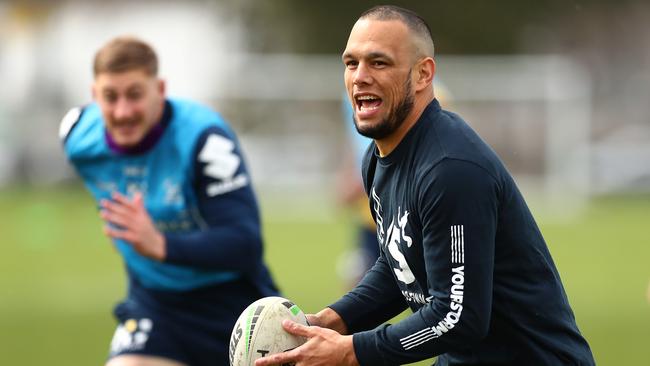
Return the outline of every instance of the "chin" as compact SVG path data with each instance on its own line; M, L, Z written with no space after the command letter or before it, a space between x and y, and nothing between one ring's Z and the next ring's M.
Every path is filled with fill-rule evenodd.
M374 120L363 119L365 120L358 120L357 118L356 122L357 126L358 129L363 130L370 130L374 129L376 125L381 122L379 122Z
M140 142L141 138L137 139L132 137L124 138L119 138L121 137L115 138L114 136L114 140L117 145L123 148L130 148L135 146Z

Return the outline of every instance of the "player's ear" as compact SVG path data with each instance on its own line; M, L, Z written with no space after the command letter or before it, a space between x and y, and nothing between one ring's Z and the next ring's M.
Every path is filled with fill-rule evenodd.
M416 90L420 91L431 86L435 73L435 62L433 58L429 57L425 57L419 61L415 66L416 76Z
M166 90L166 84L165 80L161 79L159 79L157 80L158 86L157 84L158 91L160 95L165 96Z

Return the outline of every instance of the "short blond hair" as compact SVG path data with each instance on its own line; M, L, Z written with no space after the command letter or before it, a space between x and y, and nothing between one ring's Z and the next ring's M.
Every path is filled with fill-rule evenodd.
M97 51L94 59L93 70L95 77L103 73L116 73L140 69L144 70L149 76L157 76L158 72L158 59L156 54L152 47L147 43L137 38L130 36L122 36L113 39L107 43Z

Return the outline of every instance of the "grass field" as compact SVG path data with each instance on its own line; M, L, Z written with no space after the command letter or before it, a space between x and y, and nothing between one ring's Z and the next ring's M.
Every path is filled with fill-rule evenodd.
M110 313L114 303L124 294L124 278L121 261L108 242L100 233L101 224L90 199L79 187L40 189L4 189L0 194L0 365L102 365L114 326ZM650 275L650 196L599 199L592 203L584 215L571 222L559 223L539 217L539 222L561 274L579 325L591 345L598 365L650 365L650 306L645 298ZM291 298L307 312L315 312L336 299L344 290L335 273L335 263L338 256L350 243L352 236L347 214L317 203L297 205L285 201L281 206L271 200L262 199L267 260L286 297Z

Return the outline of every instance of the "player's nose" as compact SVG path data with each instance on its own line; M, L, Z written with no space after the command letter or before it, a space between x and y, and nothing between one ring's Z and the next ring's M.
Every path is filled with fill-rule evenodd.
M131 103L124 98L120 98L116 103L113 111L114 117L117 120L130 119L133 115L134 109Z
M357 66L353 73L352 80L355 85L370 84L372 80L372 76L369 68L367 64L361 61Z

